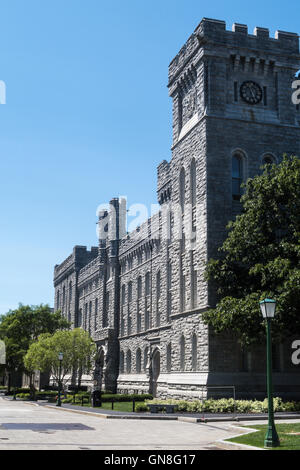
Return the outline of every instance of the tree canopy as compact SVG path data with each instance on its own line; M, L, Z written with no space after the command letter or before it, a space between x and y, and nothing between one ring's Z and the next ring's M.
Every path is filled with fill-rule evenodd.
M0 339L4 341L6 349L6 367L9 371L18 370L24 370L24 358L30 346L41 334L46 333L52 334L59 329L71 328L69 322L62 316L60 312L53 312L51 308L47 305L27 306L20 304L18 309L10 311L5 315L1 316L0 321Z
M32 343L24 359L24 363L27 370L31 371L38 370L44 372L50 372L55 381L59 381L59 370L60 364L58 356L60 352L63 354L62 367L62 374L61 381L67 381L71 374L79 369L89 372L92 368L96 352L96 345L88 333L80 328L69 331L58 331L52 335L48 334L42 334L36 342Z
M285 156L281 164L265 165L263 173L247 181L244 194L241 200L244 212L228 225L229 232L227 238L220 249L220 259L209 261L206 272L207 278L215 287L219 300L215 308L204 313L203 317L205 322L212 326L216 333L230 332L238 336L241 343L245 345L262 341L265 333L264 323L259 308L259 301L267 297L276 299L277 304L275 318L272 323L273 332L279 339L300 333L300 159L294 156L289 157Z

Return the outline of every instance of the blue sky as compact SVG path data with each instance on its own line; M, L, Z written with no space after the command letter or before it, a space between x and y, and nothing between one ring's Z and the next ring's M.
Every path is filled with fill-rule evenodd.
M168 64L204 16L225 20L230 30L233 22L247 23L251 33L255 26L269 27L273 36L276 29L299 32L299 4L296 0L281 2L252 0L250 4L241 1L161 0L143 1L59 0L2 0L1 5L0 48L0 80L5 81L7 88L7 105L0 105L0 207L1 211L0 276L0 315L21 302L25 304L53 303L53 266L69 255L74 245L97 245L96 232L96 206L116 196L126 195L129 203L143 203L149 206L156 201L156 168L162 159L170 159L171 131L171 103L167 89Z

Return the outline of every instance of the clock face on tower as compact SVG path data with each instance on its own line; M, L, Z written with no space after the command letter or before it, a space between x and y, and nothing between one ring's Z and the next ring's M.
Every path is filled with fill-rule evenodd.
M262 90L260 86L260 85L253 81L246 81L241 85L240 89L240 93L241 97L246 103L254 105L254 104L258 104L262 99Z

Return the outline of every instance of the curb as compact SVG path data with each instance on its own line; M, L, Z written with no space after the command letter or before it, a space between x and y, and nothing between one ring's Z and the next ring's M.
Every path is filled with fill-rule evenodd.
M81 414L85 415L98 417L104 419L120 419L143 420L170 420L174 421L178 419L177 415L173 417L161 416L149 416L120 415L115 415L98 413L87 411L72 409L61 407L57 407L49 405L44 405L44 407L53 410L61 411L61 410L73 413Z
M250 450L255 451L257 450L262 451L266 450L266 449L261 448L244 444L232 442L228 441L228 439L234 439L234 438L253 433L257 432L257 430L252 428L240 427L234 425L232 426L236 428L247 432L245 432L238 434L226 439L222 439L215 441L215 445L221 449L230 450Z
M54 405L43 405L36 403L26 403L35 406L43 406L46 408L54 410L62 410L75 413L98 417L104 419L120 419L143 420L160 420L177 421L193 423L214 423L229 422L233 423L236 422L259 421L268 421L268 416L251 416L221 417L198 417L200 418L185 416L179 416L177 415L173 416L153 414L154 415L146 415L115 414L97 413L92 411L77 409L72 409L63 407L57 407ZM300 415L283 415L281 416L275 416L275 420L300 420Z

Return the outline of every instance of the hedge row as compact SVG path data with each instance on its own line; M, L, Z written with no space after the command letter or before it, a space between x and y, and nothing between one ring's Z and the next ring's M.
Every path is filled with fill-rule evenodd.
M112 402L112 400L115 402L132 402L134 401L139 402L143 402L146 400L151 400L153 397L149 394L102 394L101 399L103 403L108 402ZM79 402L82 398L86 401L90 402L91 398L90 394L85 393L73 395L67 394L67 398L63 399L63 403L72 403L75 396L75 402Z
M176 404L178 407L178 411L183 412L187 412L200 413L204 412L211 413L233 413L234 411L238 413L268 413L268 400L261 401L255 400L238 400L234 401L234 399L208 399L203 402L199 400L191 401L169 399L169 400L154 399L150 401L148 399L144 406L144 409L137 404L136 411L147 411L145 408L147 404L153 404L157 403L162 404ZM284 402L281 398L277 397L274 400L274 411L279 412L291 412L300 411L300 402L291 401L289 402Z

